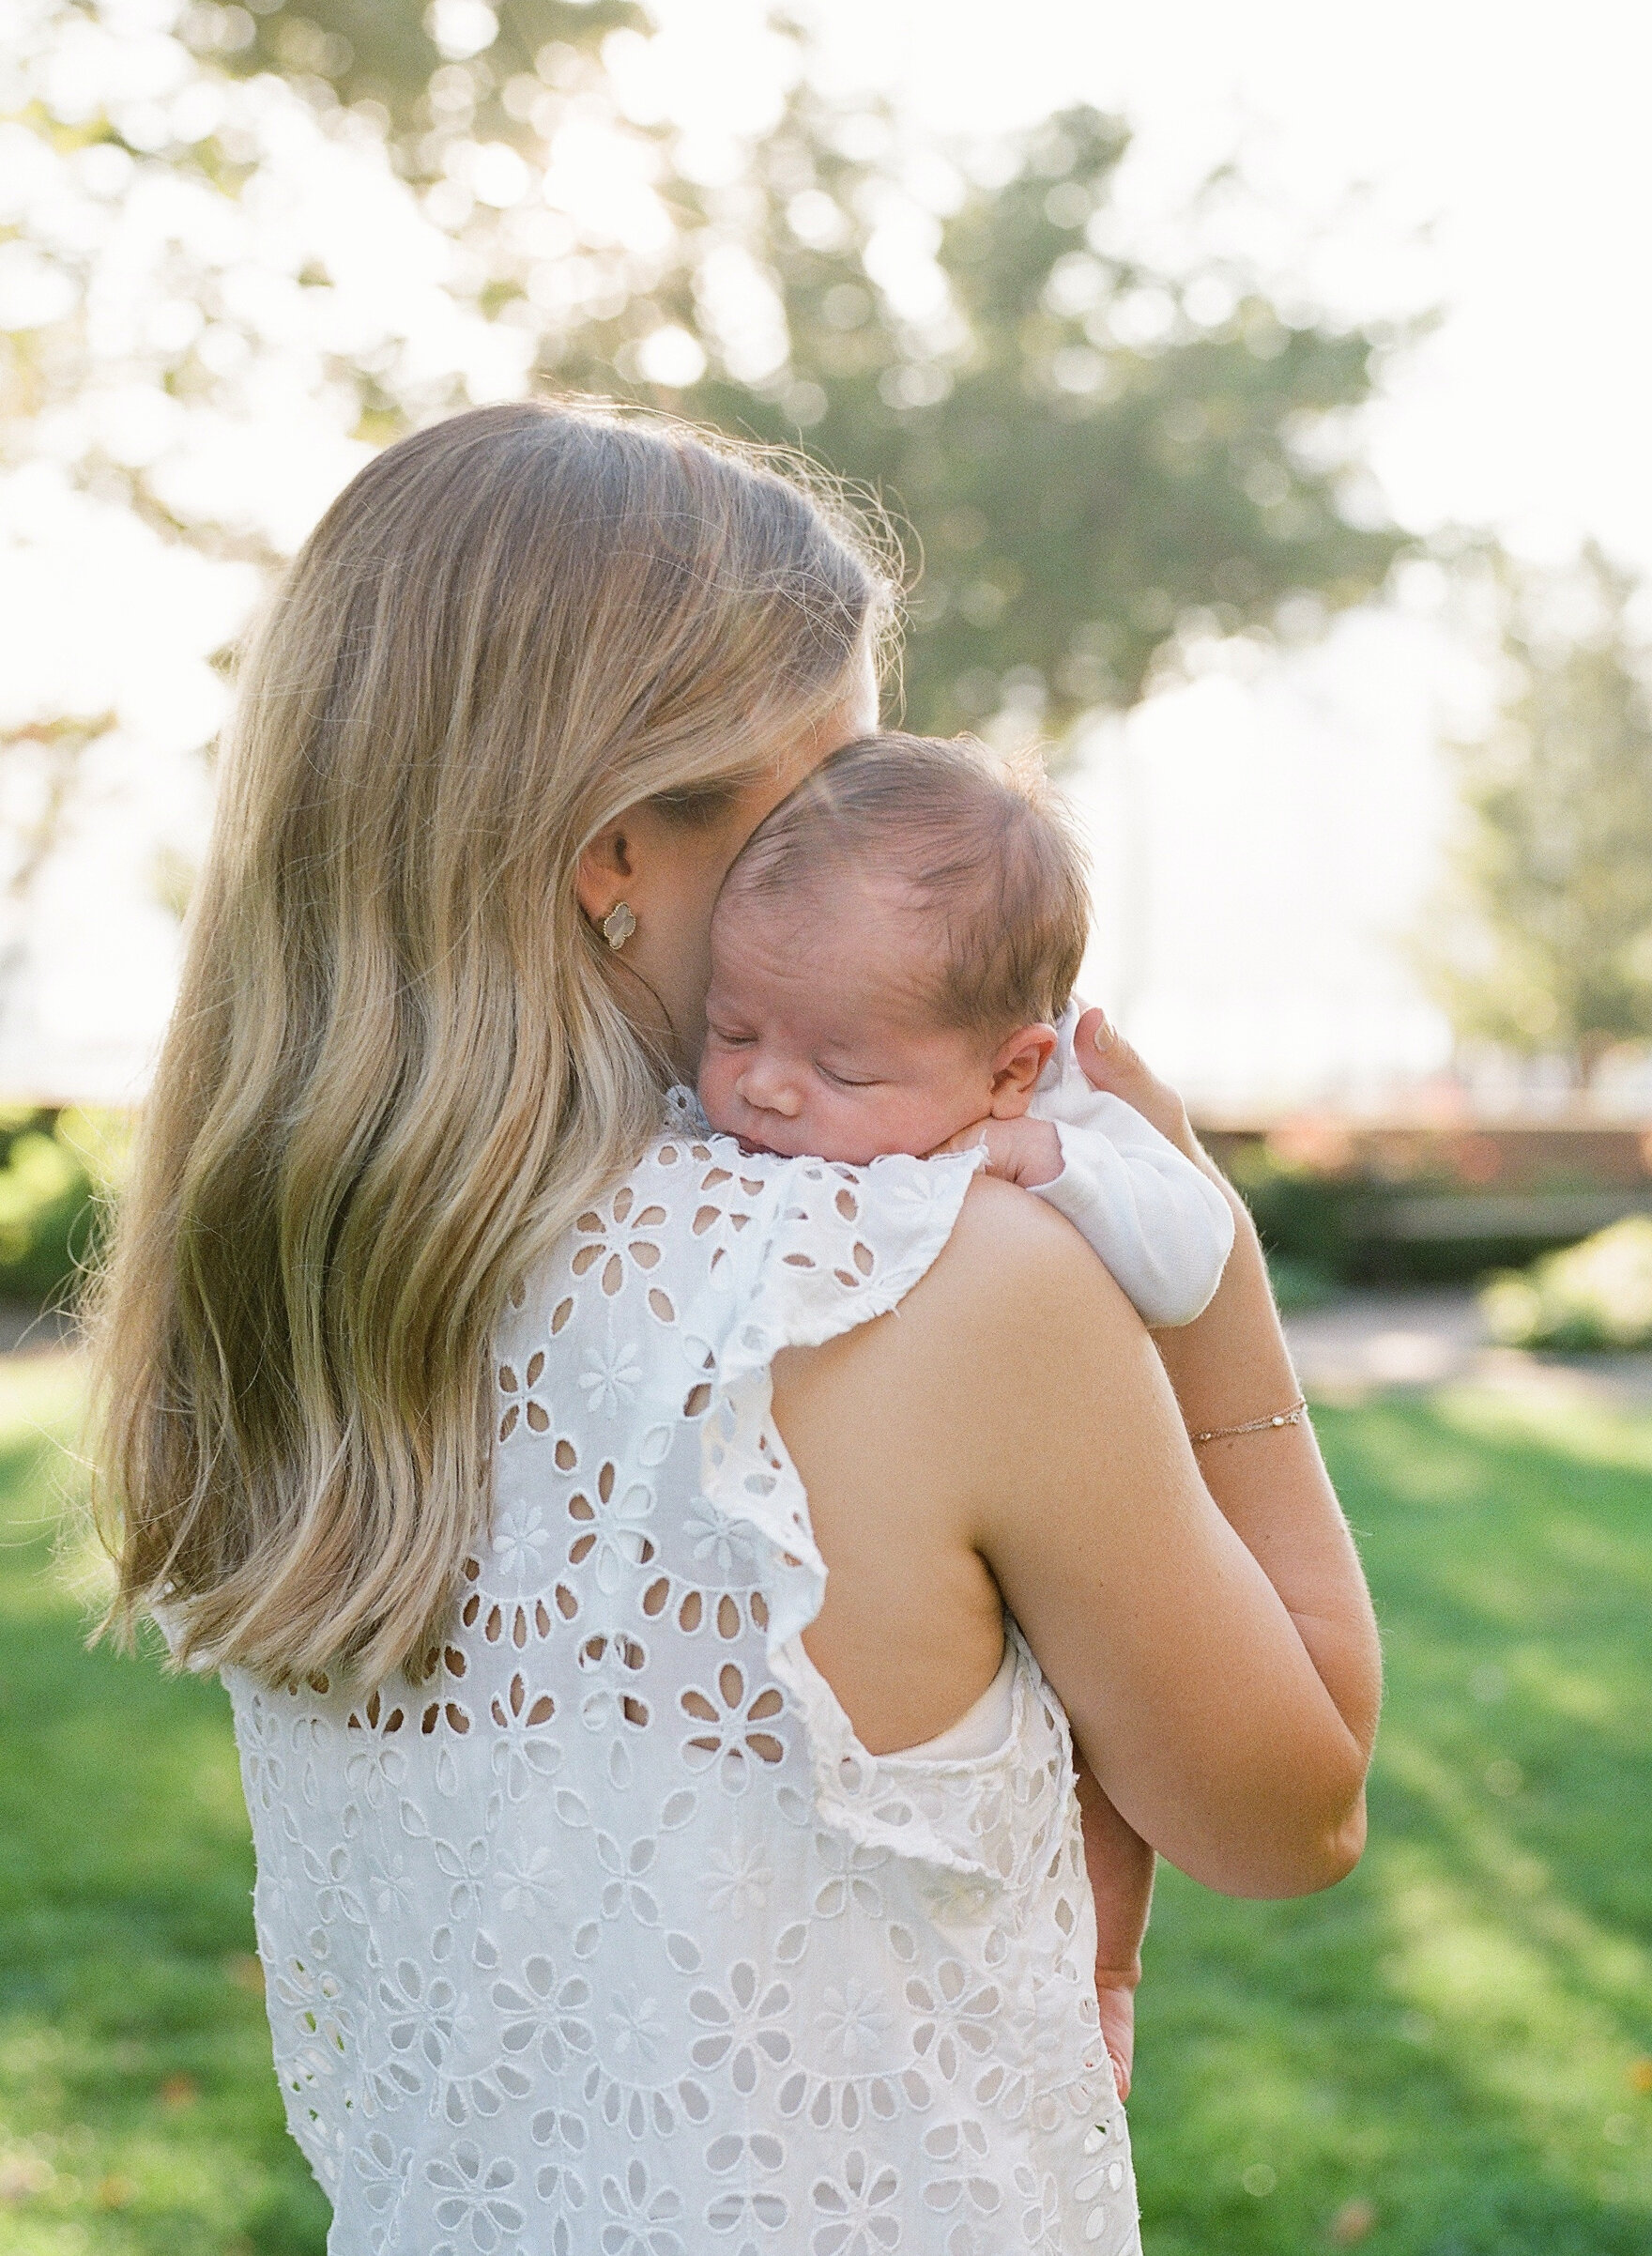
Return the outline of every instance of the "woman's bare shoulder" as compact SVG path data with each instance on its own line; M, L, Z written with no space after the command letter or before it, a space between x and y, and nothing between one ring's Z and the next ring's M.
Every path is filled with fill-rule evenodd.
M984 1466L1003 1462L1009 1450L1024 1469L1062 1448L1076 1427L1118 1428L1143 1395L1143 1374L1158 1366L1140 1319L1104 1266L1068 1222L1042 1201L1017 1187L978 1175L971 1184L947 1244L894 1311L820 1347L784 1352L775 1364L777 1415L834 1436L833 1451L892 1465L919 1441L927 1474L952 1488L961 1504L974 1495Z
M1012 1431L1023 1453L1050 1420L1119 1419L1139 1385L1137 1366L1157 1363L1140 1318L1105 1267L1068 1222L1042 1201L1002 1180L975 1177L944 1249L891 1315L846 1337L814 1362L813 1371L855 1431L893 1422L919 1423L931 1439L945 1432L964 1457L995 1453Z
M997 1178L978 1174L971 1183L951 1237L924 1281L903 1305L913 1318L929 1318L954 1331L962 1324L989 1336L1021 1339L1078 1325L1092 1342L1143 1332L1140 1319L1111 1276L1073 1226L1045 1201Z

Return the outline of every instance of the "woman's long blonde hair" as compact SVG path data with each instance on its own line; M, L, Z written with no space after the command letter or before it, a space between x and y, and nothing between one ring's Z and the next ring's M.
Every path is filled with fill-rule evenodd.
M106 1266L92 1293L97 1512L119 1574L107 1629L163 1601L182 1633L178 1659L237 1664L273 1681L335 1669L375 1682L436 1634L487 1512L492 1429L484 1412L491 1338L512 1285L640 1151L659 1121L659 1066L623 1014L574 893L579 853L605 823L646 800L688 821L712 814L844 697L890 606L877 543L846 514L754 455L672 423L586 407L512 405L467 412L392 445L357 476L299 553L247 652L210 848L190 919L185 972Z

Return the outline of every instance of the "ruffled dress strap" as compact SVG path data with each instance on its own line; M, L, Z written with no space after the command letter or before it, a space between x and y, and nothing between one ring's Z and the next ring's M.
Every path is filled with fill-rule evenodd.
M948 1239L983 1153L977 1150L925 1160L893 1155L859 1168L811 1159L753 1162L731 1146L731 1165L764 1178L749 1222L712 1270L714 1297L696 1326L714 1347L714 1380L703 1434L703 1492L727 1527L755 1551L767 1613L768 1661L805 1727L818 1819L859 1844L923 1861L964 1881L1015 1887L1050 1851L1064 1822L1072 1773L1066 1720L1017 1629L1008 1626L1015 1662L1009 1733L1001 1750L976 1758L874 1756L861 1743L842 1705L803 1648L803 1634L820 1611L828 1573L814 1537L803 1483L772 1421L772 1359L786 1347L819 1345L895 1308L926 1272Z

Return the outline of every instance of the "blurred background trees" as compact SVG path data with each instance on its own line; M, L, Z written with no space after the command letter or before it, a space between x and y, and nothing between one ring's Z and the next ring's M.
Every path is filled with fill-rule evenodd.
M1117 203L1128 124L1082 107L991 142L941 147L879 93L830 82L806 14L756 8L741 54L721 53L695 11L620 1L254 0L19 0L0 69L0 485L13 541L0 569L60 583L61 650L16 650L0 695L0 1036L29 989L33 898L42 871L124 761L157 806L211 747L238 631L262 586L367 453L430 416L524 390L593 391L678 411L807 454L888 509L905 546L910 603L902 689L910 725L1063 744L1087 715L1130 707L1176 663L1182 643L1323 618L1379 590L1401 542L1362 494L1352 426L1392 337L1345 329L1276 299L1237 261L1206 249L1203 207L1187 211L1180 254L1145 253ZM0 1266L17 1291L68 1271L87 1226L53 1221ZM161 830L146 852L150 897L182 908L189 843ZM20 1117L18 1186L43 1179L52 1108ZM73 1074L59 1091L11 1072L30 1099L85 1094ZM158 677L145 606L170 651ZM1235 184L1218 175L1202 192L1212 210Z
M922 563L906 663L907 716L916 726L1063 733L1081 713L1133 703L1189 621L1204 635L1265 625L1283 598L1346 606L1381 584L1398 537L1353 504L1347 418L1370 393L1376 341L1280 307L1231 262L1194 258L1175 273L1143 262L1111 202L1127 126L1082 108L989 149L942 150L919 139L879 100L826 90L814 69L808 22L776 9L746 68L748 108L710 129L672 98L685 53L703 74L717 60L628 0L518 0L497 13L482 0L305 0L304 7L191 5L147 40L156 93L144 104L76 91L63 59L115 23L108 9L34 0L34 75L15 114L96 198L140 203L168 175L177 209L164 276L172 324L148 322L145 370L161 407L224 411L255 384L272 314L304 295L318 369L353 437L379 443L421 416L524 383L614 392L804 449L838 475L879 491ZM358 280L303 235L293 170L328 144L383 163L448 257L442 286L494 333L497 354L436 372L390 320L361 321ZM97 233L84 218L75 238L36 239L37 299L51 318L12 331L12 414L67 407L86 382ZM91 449L80 468L94 484L123 481L132 507L218 553L266 564L290 540L188 489L153 445L147 464ZM247 287L249 209L275 255L264 290ZM206 255L184 245L192 213Z
M1130 149L1127 120L1076 107L1021 132L942 146L882 96L824 69L816 16L754 5L739 53L707 34L711 13L668 0L17 0L0 71L0 487L12 534L0 572L62 582L61 617L96 616L98 637L15 652L0 684L0 1036L27 967L33 889L82 806L123 759L158 806L212 743L236 637L260 588L368 452L431 415L529 389L604 391L795 448L881 498L903 532L911 584L903 692L911 725L1072 745L1095 716L1124 712L1225 643L1236 663L1281 625L1289 641L1382 591L1405 542L1373 499L1359 461L1360 416L1402 330L1338 323L1247 268L1221 216L1247 191L1234 167L1217 173L1151 241L1120 189ZM1455 901L1432 936L1432 979L1465 1040L1568 1054L1583 1076L1607 1044L1648 1032L1644 766L1647 737L1627 587L1598 557L1579 569L1569 611L1504 562L1508 707L1495 734L1461 762L1469 820ZM188 891L190 821L143 845L150 897L179 907ZM165 633L164 691L133 685Z
M1463 813L1449 894L1422 950L1435 990L1460 1035L1529 1055L1564 1055L1584 1087L1614 1046L1652 1038L1652 661L1635 613L1636 582L1591 544L1569 569L1542 571L1496 559L1491 583L1499 617L1505 691L1496 721L1484 738L1454 748Z

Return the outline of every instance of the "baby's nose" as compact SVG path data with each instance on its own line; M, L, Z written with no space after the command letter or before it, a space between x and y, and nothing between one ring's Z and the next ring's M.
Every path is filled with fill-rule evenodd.
M743 1071L736 1084L738 1095L755 1109L772 1112L788 1119L796 1118L802 1111L802 1098L792 1077L771 1065L755 1063Z

